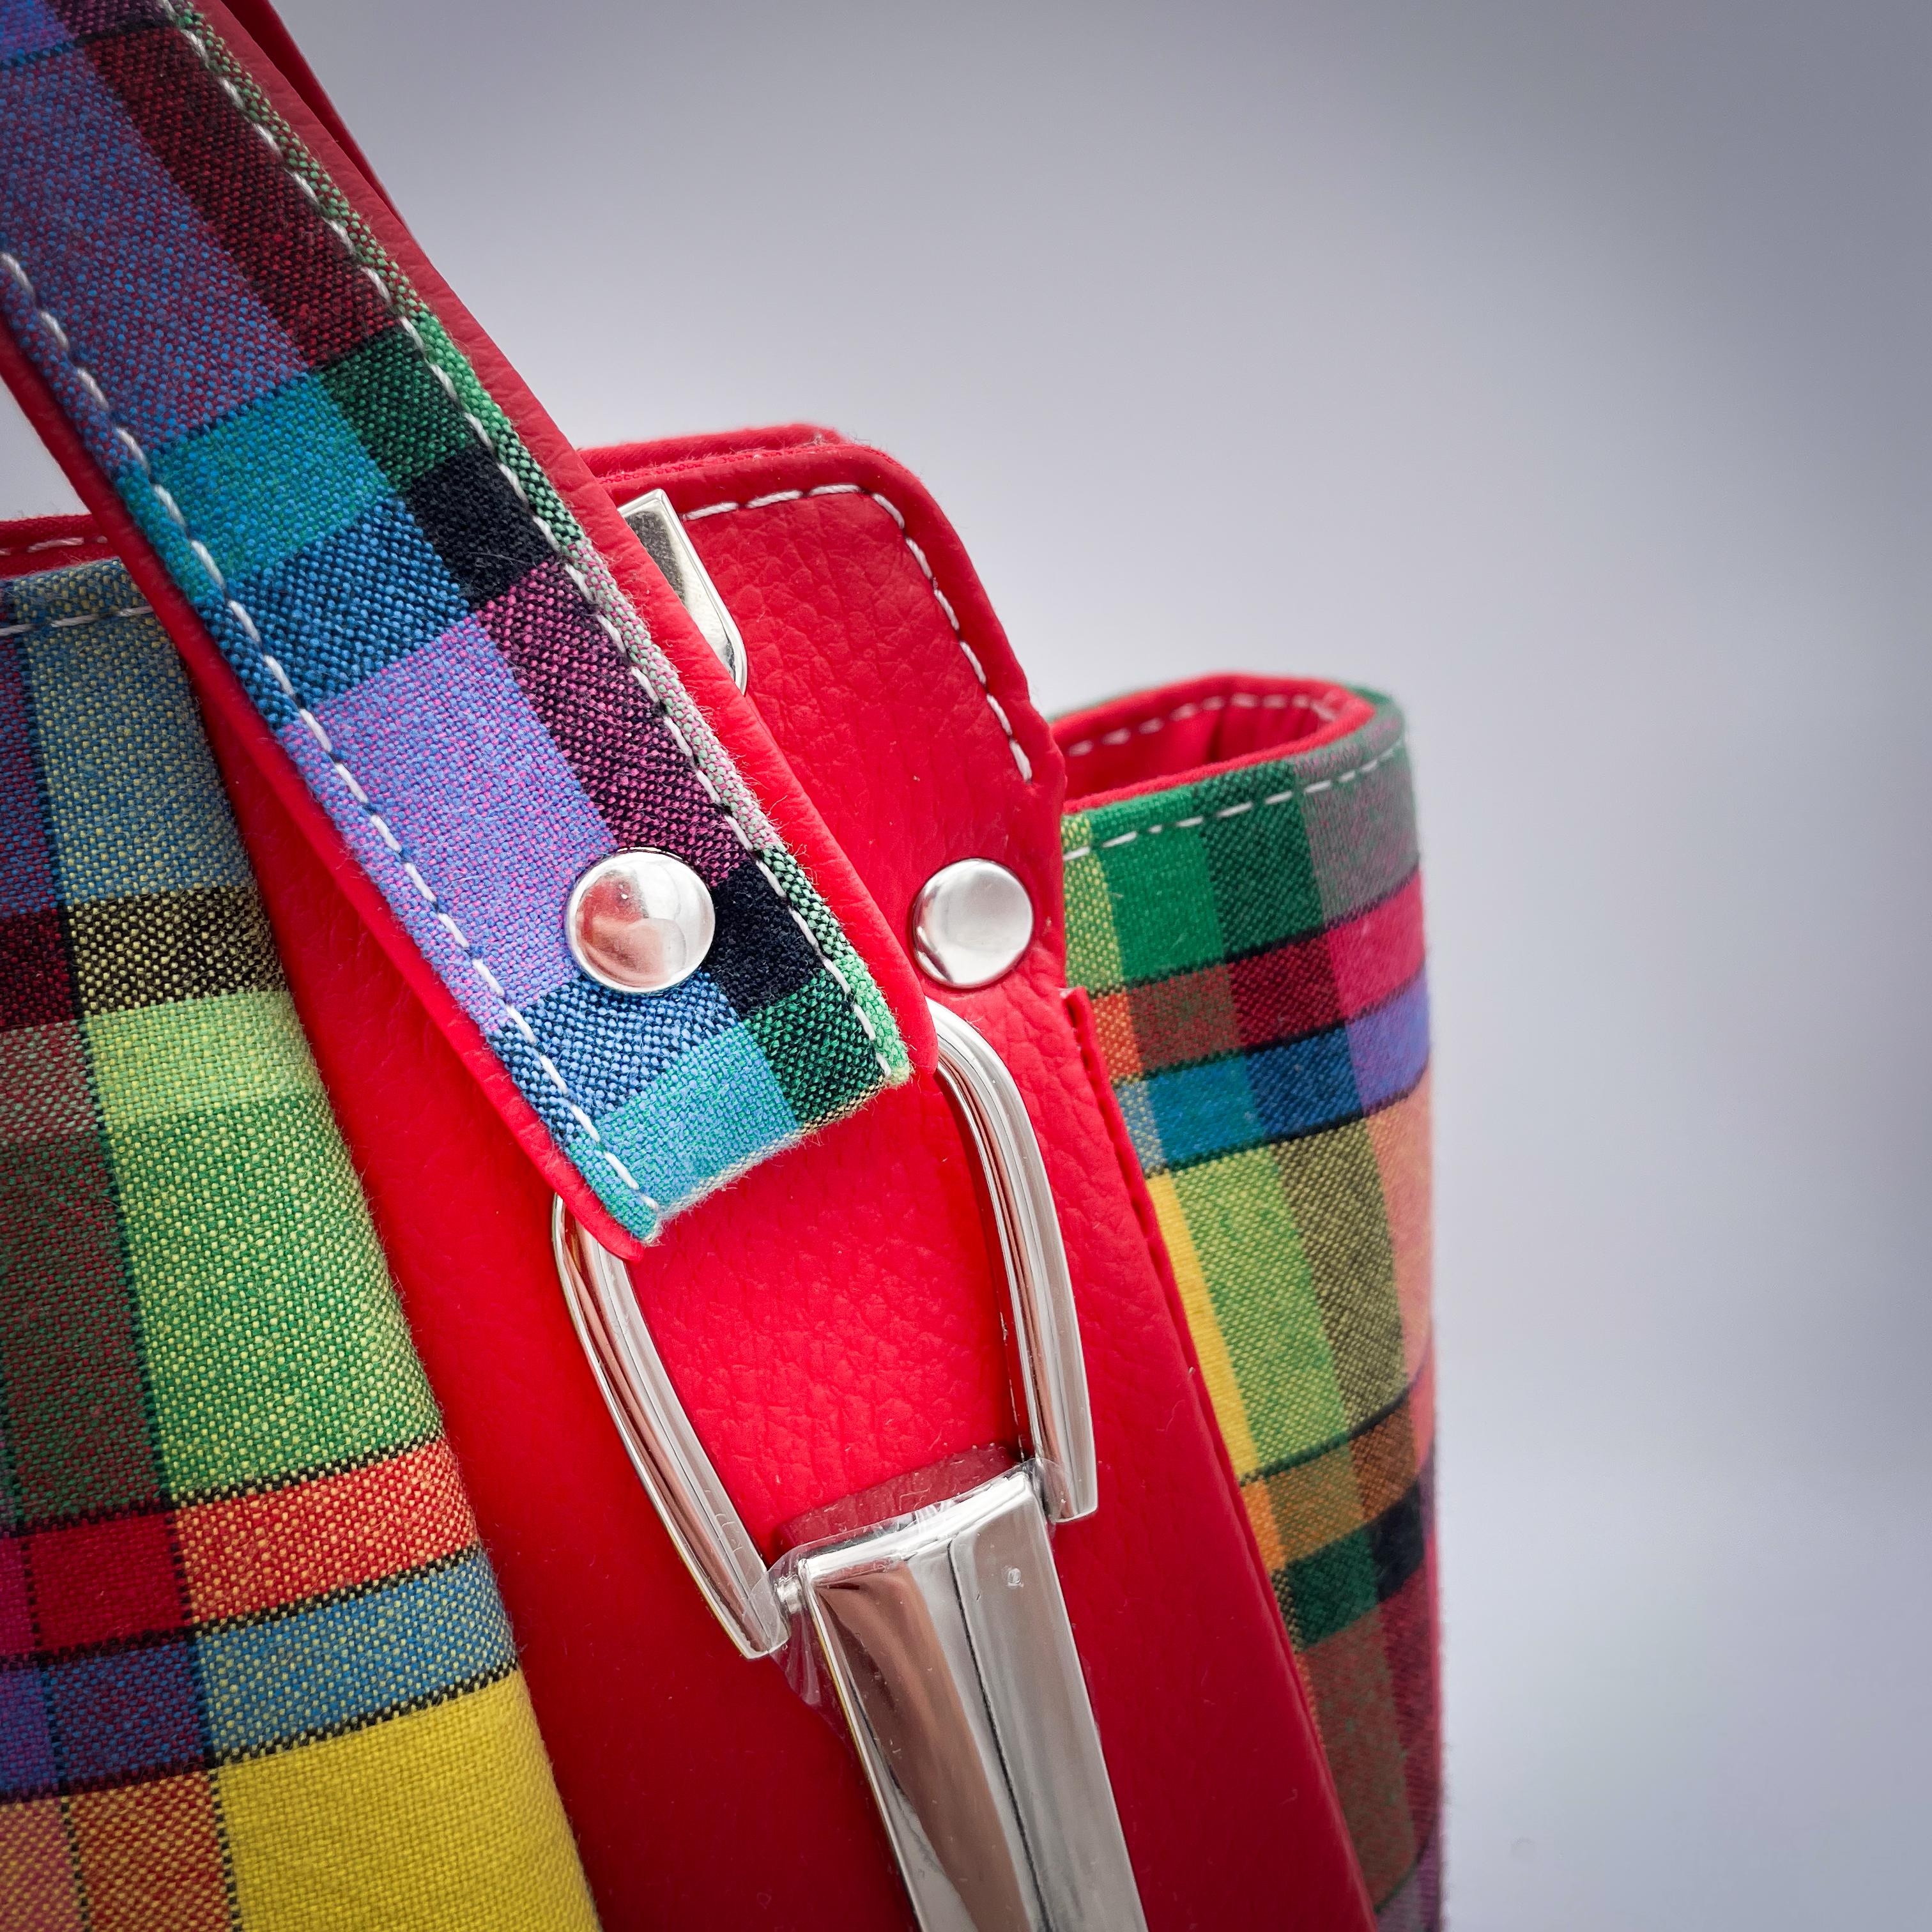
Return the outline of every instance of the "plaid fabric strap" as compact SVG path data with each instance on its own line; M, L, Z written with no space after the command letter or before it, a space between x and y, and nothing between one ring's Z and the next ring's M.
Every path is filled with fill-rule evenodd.
M117 562L22 578L0 591L0 1924L52 1928L588 1928L595 1922L493 1580L357 1185L290 1003L246 860L173 650Z
M0 0L0 312L323 807L457 1001L476 1020L521 1092L617 1220L633 1233L908 1072L906 1051L872 978L538 463L405 275L199 14L175 0ZM582 869L610 850L638 845L675 852L706 879L718 909L717 936L704 969L673 991L643 998L608 992L578 969L562 943L563 902Z
M1101 805L1064 820L1070 976L1093 994L1102 1050L1154 1200L1210 1394L1301 1666L1354 1842L1384 1932L1422 1932L1439 1922L1439 1732L1432 1514L1427 1027L1420 890L1409 778L1400 713L1384 701L1364 728L1325 748Z

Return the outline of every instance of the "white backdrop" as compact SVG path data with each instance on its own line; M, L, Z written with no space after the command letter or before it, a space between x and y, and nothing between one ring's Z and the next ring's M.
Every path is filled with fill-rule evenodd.
M610 0L288 0L290 23L430 254L571 433L585 441L810 416L884 445L922 473L959 524L1047 709L1218 666L1330 673L1395 691L1410 710L1430 896L1439 1103L1442 1532L1448 1642L1450 1905L1458 1932L1808 1928L1925 1923L1932 1538L1927 999L1932 341L1932 10L1912 0L1485 0L1236 5L610 4ZM0 426L0 511L61 508L67 492L10 415Z

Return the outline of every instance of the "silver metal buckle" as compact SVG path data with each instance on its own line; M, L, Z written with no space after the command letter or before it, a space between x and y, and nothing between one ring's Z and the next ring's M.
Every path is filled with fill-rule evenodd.
M620 513L635 533L741 692L747 688L749 658L737 626L700 558L666 492L658 488L620 506Z
M556 1204L553 1240L572 1321L634 1468L718 1619L746 1657L772 1656L792 1640L814 1642L853 1735L918 1919L925 1932L1090 1932L1145 1925L1048 1540L1048 1524L1090 1514L1097 1505L1097 1469L1078 1328L1057 1213L1039 1145L1012 1078L988 1042L958 1016L934 1004L940 1080L979 1157L1010 1287L1013 1374L1028 1456L1018 1466L938 1504L792 1551L769 1571L683 1411L620 1262Z

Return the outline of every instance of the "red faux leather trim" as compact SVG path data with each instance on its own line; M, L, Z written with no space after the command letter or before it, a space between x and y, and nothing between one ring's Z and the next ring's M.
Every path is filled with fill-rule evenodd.
M592 473L604 481L646 468L661 477L664 471L720 459L818 444L842 444L849 440L832 429L807 422L729 430L586 448L580 452ZM620 502L626 499L614 483L611 486Z
M230 13L286 83L304 102L358 171L365 182L393 209L394 205L364 154L285 26L265 0L230 0Z
M1373 716L1373 706L1359 694L1331 681L1221 673L1130 694L1055 719L1052 733L1067 763L1067 800L1084 808L1317 748L1358 730Z
M848 742L820 722L841 712L823 685L794 670L798 682L778 689L762 678L753 693L808 793L818 802L903 947L910 901L938 862L978 856L1009 865L1022 880L1040 916L1034 946L1064 982L1064 941L1058 834L1064 786L1061 758L1049 728L1030 704L1024 677L958 536L915 475L878 448L838 438L775 445L755 431L748 446L626 467L650 445L592 448L585 459L615 501L663 487L734 611L763 587L739 583L731 562L748 520L797 515L790 500L808 500L824 519L860 513L878 520L884 536L866 567L904 580L915 603L931 610L952 640L940 652L950 683L965 699L940 712L908 662L885 680L898 687L874 715L870 736ZM842 818L825 802L843 790L846 760L910 770L906 738L925 735L950 747L950 788L933 785L902 802L910 821L886 838ZM928 812L946 819L944 860L938 861L924 822ZM858 534L848 528L824 539L836 548L855 545ZM850 617L856 650L867 622L856 609ZM878 578L854 578L854 595L868 595ZM1023 777L1011 748L1016 743L1030 774ZM908 558L916 562L917 577L901 568ZM868 782L891 784L882 770Z

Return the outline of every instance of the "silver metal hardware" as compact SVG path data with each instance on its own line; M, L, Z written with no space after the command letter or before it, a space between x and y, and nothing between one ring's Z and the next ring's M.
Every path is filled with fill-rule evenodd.
M1090 1515L1098 1504L1097 1464L1078 1319L1057 1211L1040 1148L1019 1091L1004 1063L976 1029L938 1003L929 1004L940 1048L937 1075L962 1118L986 1186L1011 1296L1014 1378L1023 1399L1028 1447L1038 1466L1042 1497L1049 1519L1058 1522Z
M708 955L715 935L715 913L709 890L695 871L670 854L642 848L610 855L587 869L573 886L565 910L565 934L570 952L583 970L604 986L623 992L654 992L674 987L697 970Z
M1009 868L986 859L970 858L946 866L926 882L913 902L908 920L911 948L917 964L929 976L948 987L965 991L991 984L1012 968L1030 944L1034 928L1034 913L1024 885Z
M748 1658L768 1655L783 1647L789 1632L758 1549L692 1428L639 1310L626 1267L569 1216L560 1199L553 1209L553 1246L572 1320L632 1464L683 1560L721 1624Z
M620 506L620 512L638 536L741 692L747 688L749 659L740 632L664 491L660 488Z
M808 1622L851 1730L923 1932L1140 1932L1144 1921L1052 1553L1048 1525L1089 1514L1098 1504L1097 1466L1076 1312L1049 1179L1020 1094L997 1052L968 1022L935 1004L939 1076L980 1162L1011 1294L1013 1367L1030 1460L976 1488L874 1528L794 1550L769 1572L684 1412L638 1307L625 1267L556 1205L552 1230L560 1275L576 1330L634 1468L707 1601L746 1656L770 1655L786 1645L790 1612Z
M1024 1466L896 1527L800 1556L794 1573L922 1928L933 1932L1126 1932L1145 1924L1035 1490Z

